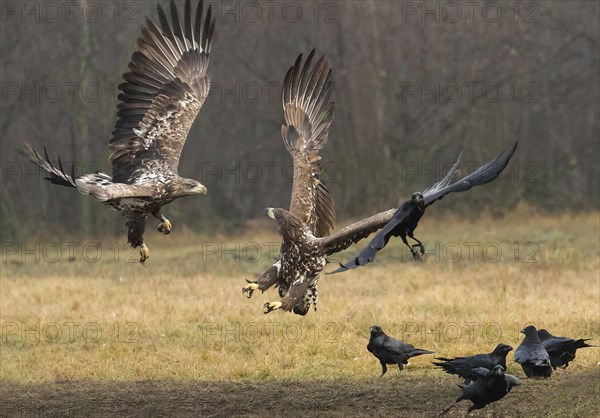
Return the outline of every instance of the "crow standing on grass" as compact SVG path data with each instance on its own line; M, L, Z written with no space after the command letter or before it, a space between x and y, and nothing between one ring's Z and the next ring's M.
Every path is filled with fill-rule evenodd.
M434 352L416 348L413 345L405 343L387 335L383 332L380 326L375 325L370 328L371 335L367 348L380 362L382 367L382 377L387 371L387 364L397 364L400 371L404 370L402 366L408 364L409 358L425 354L431 354Z
M557 367L565 368L568 367L570 361L575 359L576 352L578 348L595 347L586 343L590 339L580 339L576 340L566 337L560 337L554 336L544 329L536 331L542 345L546 350L550 358L551 365L555 371Z
M528 326L521 331L521 333L525 334L525 338L516 350L514 355L515 361L521 365L527 377L542 377L547 378L551 376L552 370L549 354L541 343L536 328L533 326Z
M486 184L496 179L502 171L506 168L518 145L518 140L511 149L503 151L494 159L489 161L470 174L457 181L452 182L458 168L462 154L458 158L456 162L444 178L436 184L422 192L414 193L411 199L405 202L397 209L392 218L357 256L342 265L330 274L341 272L366 265L374 260L377 252L385 247L392 236L400 236L403 242L409 249L414 258L419 260L424 256L425 248L421 241L414 237L414 232L427 207L451 192L463 192L469 190L473 187ZM412 245L408 243L407 236L416 242Z
M457 385L462 388L462 393L455 401L455 402L442 410L440 415L444 415L456 404L465 399L470 400L472 403L467 412L467 417L472 410L480 409L491 403L501 399L515 386L520 385L520 381L516 377L509 374L505 374L505 369L500 365L496 365L492 371L482 367L472 369L473 382L467 385Z
M497 345L495 349L490 354L479 354L467 357L458 357L451 359L438 357L437 360L441 360L441 362L433 362L433 364L444 369L449 374L454 374L463 378L466 384L470 383L473 378L473 373L472 369L482 367L491 371L495 366L500 365L506 370L506 358L508 353L514 348L510 346L502 343Z

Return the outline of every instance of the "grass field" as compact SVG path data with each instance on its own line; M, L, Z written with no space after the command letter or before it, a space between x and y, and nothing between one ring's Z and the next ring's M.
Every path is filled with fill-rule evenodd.
M427 260L423 263L413 262L397 240L381 252L373 266L333 276L322 275L319 285L319 309L303 318L280 312L262 315L262 303L279 298L275 290L246 299L241 291L245 278L253 278L269 266L279 241L272 224L260 222L248 225L239 236L196 236L176 229L166 239L151 231L146 238L152 254L146 268L137 263L137 255L124 247L125 237L77 243L72 237L44 243L5 243L3 249L0 309L2 325L0 360L2 397L0 411L69 415L109 415L111 409L133 415L229 415L233 414L274 415L304 414L321 415L433 415L457 396L459 380L431 366L432 356L416 357L400 376L393 366L382 379L378 362L366 349L371 324L378 324L391 335L445 357L491 351L499 341L517 347L523 335L518 332L528 323L549 329L553 334L592 338L592 344L600 344L600 214L545 216L522 209L518 216L501 219L485 217L475 220L425 218L416 233L427 245ZM528 381L509 353L509 372L521 377L523 385L478 415L511 416L594 416L600 409L600 349L581 349L567 370L557 370L550 381ZM358 249L354 247L330 261L343 261ZM466 402L454 414L465 414Z

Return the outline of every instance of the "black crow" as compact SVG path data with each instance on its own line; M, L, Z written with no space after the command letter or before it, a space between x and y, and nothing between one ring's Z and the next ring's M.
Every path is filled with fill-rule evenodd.
M525 334L525 338L516 350L514 354L515 361L521 365L527 377L542 377L547 378L551 376L552 372L552 368L549 355L545 348L542 345L536 329L534 326L528 326L521 331L521 333Z
M576 340L566 337L560 337L554 336L544 329L536 331L543 347L545 348L549 355L551 364L554 370L558 367L566 368L569 364L569 362L575 359L577 348L595 347L586 343L589 339L580 339Z
M467 415L472 411L476 409L480 409L491 403L503 398L514 386L520 385L520 381L516 377L509 374L505 374L505 370L501 365L496 365L492 371L485 368L476 368L472 369L473 382L467 385L459 385L462 389L462 394L456 399L454 403L442 410L441 415L445 414L455 405L459 402L465 399L470 400L472 404L467 411Z
M400 236L403 242L409 249L415 259L421 259L425 251L424 245L413 235L418 223L428 206L452 192L464 192L475 186L486 184L494 180L506 168L518 145L517 140L511 150L502 152L494 159L489 161L472 173L455 182L451 183L460 162L461 155L446 176L440 181L423 192L414 193L411 199L405 202L397 209L392 218L357 256L342 265L331 273L337 273L365 265L375 259L376 252L384 248L392 236ZM407 236L414 240L415 244L410 245L407 240Z
M441 360L441 362L433 362L433 364L442 368L448 373L457 375L465 379L465 384L468 384L472 379L472 369L482 367L491 370L497 365L501 365L506 371L506 355L513 349L511 346L504 344L498 344L494 350L488 354L479 354L467 357L458 357L453 359L443 358L436 358L437 360Z
M379 325L375 325L370 328L370 339L367 348L380 362L382 367L382 377L387 371L387 364L397 364L400 371L404 370L402 366L408 364L408 359L412 357L427 354L432 354L432 351L416 348L412 345L398 340L385 334Z

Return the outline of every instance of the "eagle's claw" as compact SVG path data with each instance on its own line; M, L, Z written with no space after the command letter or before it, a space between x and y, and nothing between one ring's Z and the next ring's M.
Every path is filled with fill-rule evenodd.
M280 308L281 308L281 302L268 302L263 305L263 310L264 314L267 314L271 312Z
M164 219L158 226L158 231L164 234L164 235L168 235L171 232L172 226L171 222L167 219Z
M258 283L249 281L247 279L248 285L243 287L242 289L243 293L245 293L247 297L247 298L251 298L253 294L253 292L259 288L259 287Z
M148 248L145 244L142 244L140 250L140 263L144 264L144 263L150 256L150 252Z

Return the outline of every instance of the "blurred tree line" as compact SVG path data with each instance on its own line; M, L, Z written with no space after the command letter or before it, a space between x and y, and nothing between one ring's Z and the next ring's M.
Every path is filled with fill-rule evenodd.
M451 196L434 209L439 213L450 211L473 216L484 209L500 215L521 201L547 211L575 211L599 208L599 2L483 2L307 1L212 2L218 20L209 64L213 88L189 135L180 164L180 175L197 179L208 187L208 197L182 199L170 205L165 212L175 224L200 229L238 227L248 219L261 217L265 206L287 207L291 190L291 162L279 135L283 117L280 99L282 78L299 53L307 53L313 48L329 57L336 86L336 113L328 144L323 151L324 176L336 201L338 219L368 215L396 205L443 176L462 148L463 174L520 140L520 146L511 165L497 183L458 198ZM68 170L73 163L76 174L99 169L109 173L107 142L114 125L118 89L145 15L156 19L155 1L80 1L76 2L6 1L1 4L1 162L0 231L3 241L68 230L87 233L118 232L124 221L115 213L72 190L46 184L41 173L15 153L14 148L27 141L41 150L45 145L54 162L58 153Z

